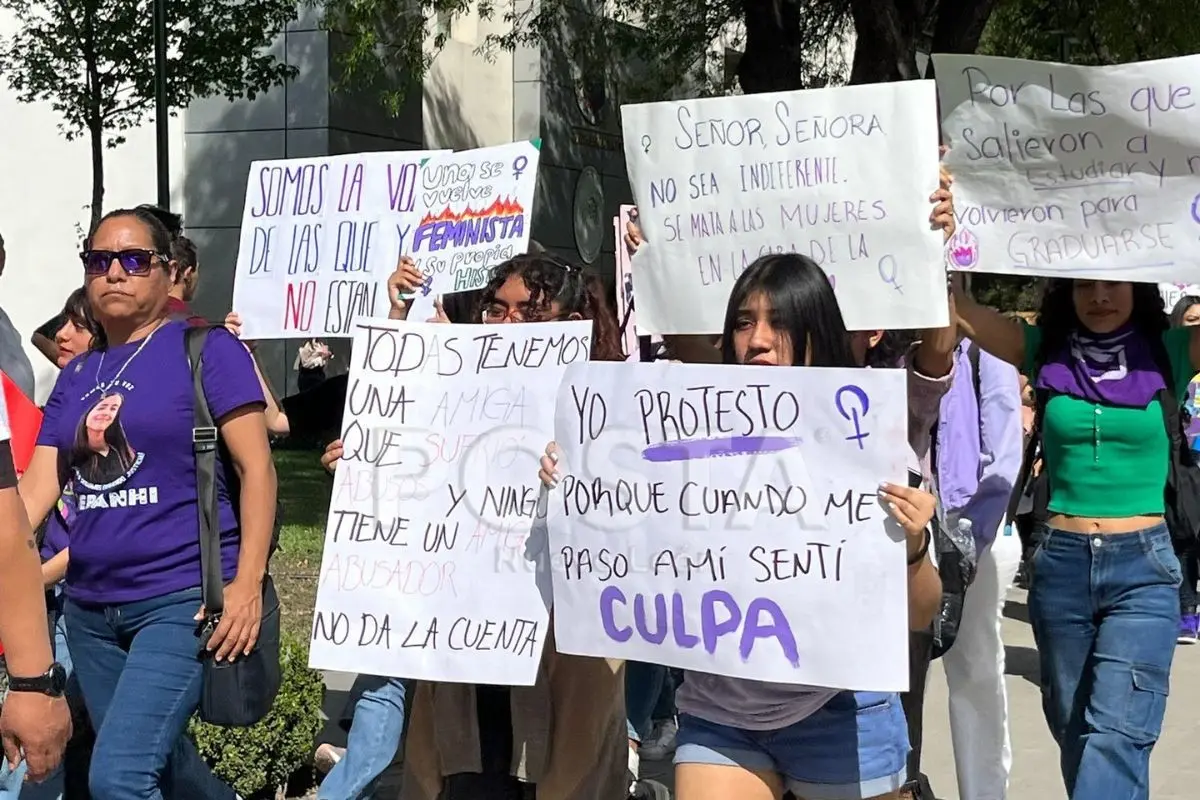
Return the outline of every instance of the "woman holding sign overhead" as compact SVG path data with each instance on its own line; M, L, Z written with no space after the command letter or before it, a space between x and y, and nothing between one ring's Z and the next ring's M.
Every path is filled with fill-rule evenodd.
M906 778L909 737L899 695L780 684L688 671L676 699L680 714L676 756L676 793L678 800L778 800L788 791L805 800L897 798ZM861 367L877 333L850 333L846 329L834 290L823 270L809 258L798 254L771 254L750 264L732 287L718 352L705 352L705 342L694 337L669 343L684 360L767 366ZM937 502L930 493L906 485L886 484L880 488L879 501L904 531L908 558L909 627L918 631L929 625L941 598L941 583L929 555L930 529ZM955 330L950 328L926 334L909 365L909 433L914 471L920 476L916 461L927 453L931 426L950 381ZM930 218L935 227L953 230L953 214L947 181L931 200L937 204ZM541 480L551 487L558 486L557 447L551 443L542 461Z
M1009 319L972 301L955 285L959 327L983 349L1019 367L1030 377L1036 391L1044 460L1049 482L1048 524L1031 559L1030 618L1039 651L1044 712L1061 752L1061 769L1069 796L1075 800L1106 797L1149 798L1149 755L1159 735L1167 701L1169 676L1180 620L1178 588L1182 577L1173 542L1195 538L1198 520L1194 468L1180 429L1179 404L1200 364L1200 327L1169 328L1161 297L1155 285L1115 281L1054 279L1048 285L1036 327Z

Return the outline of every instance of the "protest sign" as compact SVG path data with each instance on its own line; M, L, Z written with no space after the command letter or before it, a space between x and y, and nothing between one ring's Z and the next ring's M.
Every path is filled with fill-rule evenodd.
M627 360L636 361L640 359L640 351L634 306L632 270L632 261L633 251L625 244L626 227L629 222L637 223L637 211L635 206L623 205L619 207L619 214L614 219L616 274L615 286L616 294L616 306L619 322L622 328L622 341Z
M280 338L350 337L355 318L386 315L389 307L385 284L400 255L409 247L420 204L418 173L422 161L437 152L403 151L255 162L250 166L234 282L233 306L242 318L244 339Z
M310 662L312 667L425 680L520 685L533 685L548 627L549 577L535 568L546 551L538 461L552 435L554 397L548 389L558 384L568 364L589 357L590 321L484 326L361 320L356 324L342 433L343 453L335 475L313 622Z
M420 172L421 199L423 214L413 236L410 254L430 281L415 298L408 316L422 321L432 316L436 296L482 288L488 281L493 267L527 250L540 151L540 139L447 154L424 163Z
M548 498L556 645L561 652L627 659L755 680L877 691L904 691L908 678L905 544L899 526L888 520L876 497L881 480L905 484L908 454L905 374L900 371L658 364L585 364L569 368L559 393L555 424L561 479Z
M930 196L938 187L938 136L933 82L908 82L622 106L622 122L628 171L646 241L633 260L641 333L699 334L720 332L731 287L742 270L762 254L797 251L820 263L834 284L845 320L851 329L921 328L948 324L942 234L929 228Z
M1009 274L1154 282L1200 280L1200 114L1191 84L1200 65L1200 56L1107 67L1083 67L980 56L934 55L948 153L945 160L955 179L954 187L958 230L949 247L950 268Z

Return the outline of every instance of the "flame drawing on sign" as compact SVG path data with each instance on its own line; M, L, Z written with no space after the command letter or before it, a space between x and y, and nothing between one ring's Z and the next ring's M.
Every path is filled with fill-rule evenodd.
M976 237L967 229L962 229L952 236L947 246L952 264L956 267L964 269L970 269L976 266L979 260L979 243Z
M419 227L438 222L447 222L488 217L505 217L522 215L524 210L518 201L510 198L498 198L484 209L476 210L469 207L460 212L455 212L448 207L437 214L426 214L419 223Z

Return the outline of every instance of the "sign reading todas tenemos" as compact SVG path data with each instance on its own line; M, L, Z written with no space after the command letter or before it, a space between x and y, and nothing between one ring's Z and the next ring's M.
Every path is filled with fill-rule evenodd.
M1200 56L1104 67L1085 67L980 56L934 55L948 153L945 162L953 173L958 230L949 247L950 268L1010 274L1155 282L1200 282L1200 98L1192 86L1200 69Z
M650 364L585 363L569 367L559 393L555 425L562 477L550 494L548 511L557 647L561 652L633 660L755 680L864 690L904 691L908 684L907 583L903 534L877 501L881 481L904 483L909 461L905 374L899 370L680 365L661 362Z
M387 315L389 304L384 284L401 254L410 247L422 195L418 182L420 163L437 152L404 151L253 162L248 179L233 290L233 306L242 318L245 339L282 338L349 337L356 318Z
M646 241L633 259L638 325L641 333L699 334L720 332L732 284L750 262L767 253L796 252L813 258L831 278L849 329L918 328L939 327L948 324L942 234L929 226L930 196L938 187L938 137L934 85L930 80L622 106L622 122L628 171Z
M314 614L310 659L312 667L423 680L520 685L534 684L548 628L549 578L545 561L544 491L537 478L538 462L553 434L554 396L546 387L557 386L569 364L589 358L590 321L481 326L362 320L356 322L342 435L343 451L334 480Z

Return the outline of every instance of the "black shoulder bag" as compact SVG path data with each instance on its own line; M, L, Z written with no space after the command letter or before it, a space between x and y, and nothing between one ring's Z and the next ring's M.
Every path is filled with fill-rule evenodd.
M1190 547L1200 535L1200 468L1197 464L1195 454L1189 446L1184 430L1184 416L1181 412L1181 405L1173 390L1173 374L1164 348L1156 348L1161 371L1167 367L1163 372L1166 388L1160 391L1158 397L1162 410L1169 443L1169 470L1164 495L1164 520L1176 545Z
M245 727L257 723L270 711L281 684L280 653L280 606L270 573L264 577L262 603L263 615L258 639L251 653L231 661L217 662L202 648L200 656L203 661L203 686L199 714L205 722L226 727ZM218 625L223 611L223 580L217 488L218 451L223 447L203 389L203 349L210 328L190 327L184 333L194 389L193 448L195 454L203 603L207 614L201 624L201 639L205 644ZM239 485L233 470L226 470L227 484L236 511ZM226 452L225 465L231 463Z
M939 610L933 621L933 642L932 659L938 659L951 649L956 640L962 616L966 591L973 582L977 571L977 557L970 558L958 548L936 515L931 523L937 558L937 568L942 581L943 593ZM972 382L977 404L981 398L980 353L978 346L973 343L969 346L967 353L971 371ZM936 477L938 454L937 429L936 422L931 437L931 470Z

